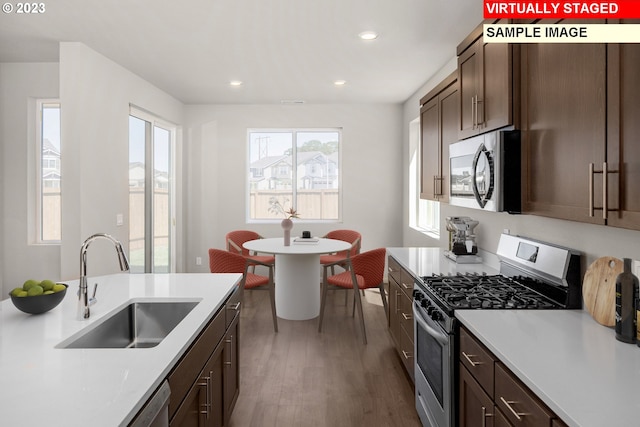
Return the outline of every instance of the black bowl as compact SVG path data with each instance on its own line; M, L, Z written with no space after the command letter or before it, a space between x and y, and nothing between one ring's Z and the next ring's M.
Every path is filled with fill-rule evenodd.
M66 288L64 290L50 294L44 295L19 297L11 295L11 299L14 305L20 310L29 314L39 314L44 313L54 308L63 300L69 285L63 284Z

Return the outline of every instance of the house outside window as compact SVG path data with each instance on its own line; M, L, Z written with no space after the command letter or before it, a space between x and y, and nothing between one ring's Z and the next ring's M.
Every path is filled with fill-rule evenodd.
M341 196L340 155L341 133L340 129L249 129L248 134L248 199L247 222L259 222L280 221L284 216L280 210L294 208L300 215L300 221L336 222L341 220Z
M61 215L61 151L60 128L60 104L58 100L41 99L37 101L37 144L36 151L37 155L36 166L37 175L36 202L36 243L59 243L61 239L62 220Z

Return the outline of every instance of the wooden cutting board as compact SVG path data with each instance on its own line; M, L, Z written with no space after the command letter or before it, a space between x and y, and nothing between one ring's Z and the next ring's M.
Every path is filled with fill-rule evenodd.
M623 272L623 261L613 257L600 257L590 265L586 271L583 283L582 290L585 307L586 309L598 323L607 326L615 326L615 284L617 276Z

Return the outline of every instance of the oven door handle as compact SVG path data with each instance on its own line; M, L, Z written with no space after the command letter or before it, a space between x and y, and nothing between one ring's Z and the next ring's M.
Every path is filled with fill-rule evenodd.
M425 321L420 313L416 308L415 303L413 306L414 317L416 321L419 325L421 327L431 336L444 346L449 345L449 338L447 334L438 332L437 330L432 327Z

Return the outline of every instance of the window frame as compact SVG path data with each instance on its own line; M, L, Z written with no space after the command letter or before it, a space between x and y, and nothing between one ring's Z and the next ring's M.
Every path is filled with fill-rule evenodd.
M409 123L409 166L408 170L409 178L409 227L430 237L436 239L440 239L440 201L425 200L420 198L421 175L420 164L422 145L420 119L421 118L417 117Z
M309 219L305 218L303 213L296 219L296 223L320 224L324 223L329 224L334 224L343 222L343 164L342 148L343 142L342 131L342 127L328 127L324 128L247 128L246 154L245 177L245 222L248 224L269 224L280 223L284 217L252 219L250 210L251 184L249 178L251 171L251 155L250 146L252 133L292 133L292 154L297 160L297 134L302 133L325 132L335 132L338 136L338 164L337 168L338 172L338 217L335 219ZM296 199L298 190L297 185L292 185L292 205L296 206ZM293 181L296 182L296 172L297 168L293 168ZM278 165L278 170L282 167Z
M43 169L44 165L42 156L44 139L43 128L43 112L46 107L57 106L61 117L62 112L61 101L57 98L37 98L35 101L35 151L34 155L35 159L35 169L34 204L35 208L34 213L34 229L33 240L35 244L42 245L60 245L62 242L62 236L58 239L44 239L44 221L43 203L44 191L44 178ZM58 165L61 172L62 157L61 153ZM58 187L62 193L61 178ZM60 210L60 220L62 224L62 210Z

